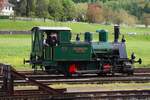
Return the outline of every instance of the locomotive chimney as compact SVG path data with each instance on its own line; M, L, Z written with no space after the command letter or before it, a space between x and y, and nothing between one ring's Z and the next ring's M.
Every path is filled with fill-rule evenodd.
M120 26L119 25L115 25L114 28L114 42L117 43L119 38L120 30Z

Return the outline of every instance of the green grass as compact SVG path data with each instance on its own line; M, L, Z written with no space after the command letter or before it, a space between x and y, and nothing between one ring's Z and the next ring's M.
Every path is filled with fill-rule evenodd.
M146 67L150 67L150 51L149 53L150 47L150 34L148 35L141 35L131 36L125 35L125 36L127 39L126 45L128 54L128 56L133 52L135 52L137 59L140 58L142 58L143 61L141 65L136 64L136 66L141 67L139 66Z
M0 35L0 62L10 64L12 64L15 68L23 70L26 69L24 70L30 69L29 65L25 65L23 64L23 60L24 58L28 59L29 57L31 46L31 36L29 35ZM9 20L0 20L0 30L29 30L34 26L67 26L72 28L73 36L72 40L74 40L75 34L80 32L82 33L87 31L94 32L98 29L104 29L108 30L109 34L109 41L113 41L113 34L112 36L113 30L113 26L108 26L96 24L77 23L71 23L53 22L49 22L43 23L45 22L27 21L14 21L16 22ZM149 54L150 46L150 28L144 28L126 27L122 27L121 29L121 33L135 32L139 34L137 35L130 36L126 34L125 35L127 42L127 49L128 55L130 58L130 54L134 51L137 57L138 58L142 58L143 62L143 64L142 65L138 65L137 63L136 67L138 67L142 66L148 67L150 66L150 52ZM98 39L98 35L96 34L94 34L94 41L97 41ZM82 40L83 38L83 33L81 36Z
M14 66L15 68L20 69L27 69L30 67L25 67L24 63L23 65L23 60L24 58L28 58L29 56L31 44L31 39L29 35L0 35L0 62L10 64Z
M71 27L74 33L81 32L85 32L87 31L94 32L98 29L105 29L109 31L111 33L113 33L113 26L109 25L105 26L107 25L93 24L84 23L68 22L57 22L51 21L47 22L37 21L18 21L8 20L4 20L0 19L0 30L30 30L32 27L37 26L64 26ZM121 27L121 33L135 32L139 34L147 34L149 33L150 35L150 29L148 28L144 28L128 27Z

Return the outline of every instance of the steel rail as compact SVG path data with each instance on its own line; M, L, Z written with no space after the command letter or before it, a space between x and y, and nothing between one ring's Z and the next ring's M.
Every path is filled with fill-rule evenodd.
M95 74L88 74L80 76L75 75L75 76L70 77L70 79L78 79L93 78L106 78L111 77L109 78L114 77L119 77L117 78L124 77L150 77L150 73L133 73L135 74L131 76L121 75L117 74L119 75L110 76L112 75L102 76L98 76ZM53 79L66 79L68 78L62 75L56 75L42 74L38 75L40 74L33 75L35 74L31 75L27 74L29 75L22 74L29 78L30 78L38 80L42 79L42 80L46 79L44 80ZM0 76L0 80L4 79L3 78L3 76ZM18 79L20 78L15 78Z
M19 73L28 75L39 74L39 75L42 74L48 74L44 71L40 70L36 71L37 72L33 71L18 71ZM144 68L134 68L134 73L150 73L150 68L146 68L142 67Z
M104 78L86 78L82 79L84 78L78 79L37 79L36 81L47 85L52 84L59 83L63 84L61 83L72 84L84 84L88 83L91 84L89 83L94 84L94 83L98 84L111 83L129 83L133 82L138 83L143 83L150 82L150 77L106 77ZM14 85L24 85L26 84L31 85L31 83L29 83L25 80L14 80ZM4 81L0 81L0 86L3 82Z
M109 99L113 100L118 99L148 99L146 100L150 99L150 90L124 90L120 91L103 91L89 92L91 91L87 92L68 92L64 93L63 97L62 95L52 95L45 93L41 93L37 91L32 91L36 93L31 93L31 92L30 90L28 94L26 90L25 92L23 91L19 91L23 93L25 94L16 94L8 96L4 97L6 96L0 96L0 100L7 100L5 99L10 100L22 99L35 100L52 100L50 99L57 100L73 100L71 99L78 100L84 100L91 99L89 100L104 99Z

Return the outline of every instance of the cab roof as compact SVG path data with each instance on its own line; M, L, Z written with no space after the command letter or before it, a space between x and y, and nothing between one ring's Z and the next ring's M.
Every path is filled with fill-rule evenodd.
M39 26L37 27L33 27L32 30L36 29L41 30L48 31L49 30L53 30L54 31L55 30L61 31L65 31L69 30L67 31L73 30L71 28L67 27L47 27L43 26Z

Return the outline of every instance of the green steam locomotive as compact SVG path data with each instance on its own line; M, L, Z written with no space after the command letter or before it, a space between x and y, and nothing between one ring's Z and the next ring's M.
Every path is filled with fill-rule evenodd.
M141 64L142 60L135 61L135 57L134 52L131 56L131 58L128 58L127 55L125 41L124 36L121 41L122 42L118 42L120 31L120 27L116 25L115 27L114 25L114 41L112 42L108 42L108 32L104 30L99 30L95 31L99 34L99 41L95 42L92 41L92 36L93 34L89 32L85 32L84 35L84 41L80 41L79 33L78 35L77 33L76 40L77 41L72 42L71 40L72 36L71 29L67 27L33 27L32 30L32 47L30 56L30 60L26 60L23 62L27 63L31 64L33 69L37 70L38 66L39 66L44 70L49 73L58 73L63 74L66 76L71 76L74 74L99 74L97 75L106 74L113 74L117 73L128 74L130 75L133 74L134 70L132 65L137 62Z

